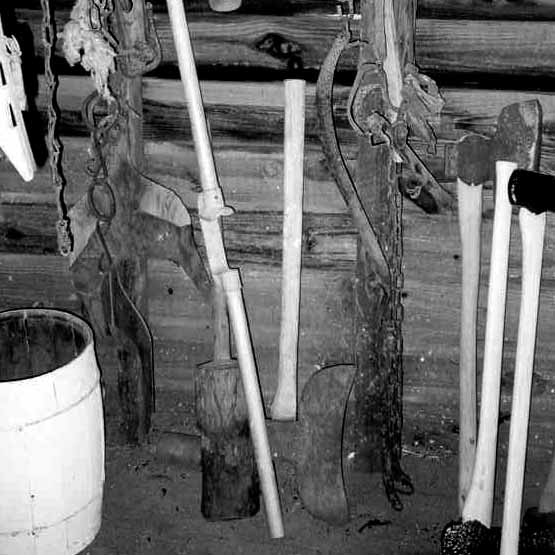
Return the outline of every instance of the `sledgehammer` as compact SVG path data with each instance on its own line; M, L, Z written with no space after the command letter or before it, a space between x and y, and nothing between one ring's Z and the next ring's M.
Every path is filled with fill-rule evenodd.
M501 535L501 555L519 555L519 535L527 444L538 308L546 215L545 211L555 211L555 177L530 171L516 170L510 177L508 185L508 193L511 204L520 206L519 218L522 237L522 285L512 404L502 530ZM553 537L544 536L531 538L530 529L524 528L520 538L521 548L520 553L554 553Z

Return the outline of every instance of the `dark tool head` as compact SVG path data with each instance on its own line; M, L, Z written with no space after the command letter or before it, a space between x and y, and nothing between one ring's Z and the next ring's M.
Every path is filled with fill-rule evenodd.
M500 541L500 530L497 528L489 528L485 526L480 522L475 520L464 522L459 521L449 523L443 530L441 538L441 555L494 555L499 553Z
M555 176L521 169L517 169L512 173L508 183L508 194L511 204L526 208L535 214L539 214L545 212L555 212Z
M540 102L536 100L530 100L509 105L503 108L499 116L495 135L493 139L492 158L493 162L500 160L513 162L517 164L519 168L533 170L538 168L541 142L541 130L542 114Z
M491 140L483 136L476 134L470 134L462 137L459 141L457 147L457 176L465 183L469 185L479 185L489 180L491 173Z
M536 508L530 508L525 513L520 535L519 555L549 555L555 553L555 513L539 513Z

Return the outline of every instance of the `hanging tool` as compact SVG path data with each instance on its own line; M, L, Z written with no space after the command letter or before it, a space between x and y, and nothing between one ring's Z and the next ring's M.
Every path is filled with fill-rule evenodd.
M17 39L5 36L0 17L0 147L17 171L26 182L33 179L36 168L22 114L27 108L27 102L23 82L21 67L21 51Z
M219 220L221 216L229 214L230 210L224 206L222 193L218 180L201 95L186 17L182 2L178 0L168 0L167 5L183 84L190 115L192 131L200 169L203 191L199 196L199 214L210 269L213 279L220 279L226 298L227 306L236 346L249 417L249 423L264 500L271 537L278 538L284 536L280 502L264 418L264 410L256 370L242 293L239 271L230 269L227 262Z
M295 420L297 416L297 360L299 328L302 236L303 201L304 124L305 80L285 80L284 180L283 185L283 231L280 340L279 348L278 382L270 413L274 420Z

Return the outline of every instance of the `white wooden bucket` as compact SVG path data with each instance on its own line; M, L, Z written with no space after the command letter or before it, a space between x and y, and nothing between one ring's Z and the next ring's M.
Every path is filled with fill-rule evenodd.
M74 315L62 311L46 309L23 309L0 312L0 555L70 555L78 553L91 543L100 528L104 477L104 431L102 401L92 331L84 321Z

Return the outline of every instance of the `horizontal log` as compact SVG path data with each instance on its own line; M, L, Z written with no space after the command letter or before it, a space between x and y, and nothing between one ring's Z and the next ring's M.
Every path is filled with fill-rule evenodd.
M451 19L480 19L509 20L538 21L550 21L555 19L555 4L554 0L511 1L473 0L419 0L417 17Z
M463 18L476 19L509 19L532 20L550 20L555 19L555 3L551 0L539 0L515 2L493 2L489 0L419 0L417 16L421 18L434 18L457 19ZM243 0L238 13L249 14L293 15L302 13L323 14L332 14L336 13L337 0L284 0L280 2L273 0ZM185 0L185 7L188 14L204 14L212 13L208 4L208 0ZM69 10L75 4L75 0L55 0L53 4L57 10ZM20 0L18 4L19 9L36 9L36 0ZM166 8L166 0L151 0L155 12L164 12ZM223 18L227 14L218 14Z
M203 81L201 87L213 138L220 143L234 141L282 142L283 134L283 86L282 82L258 83ZM552 94L535 92L443 88L442 93L445 99L445 106L436 132L440 141L456 141L464 132L473 131L488 134L492 134L500 110L507 104L537 98L543 106L545 140L544 151L549 159L552 145L551 136L555 127L555 99ZM150 140L191 141L190 127L181 84L177 80L148 78L144 82L145 137ZM67 135L87 135L88 131L81 118L81 105L83 100L92 90L93 84L88 77L66 77L61 79L58 94L58 103L62 109L60 131ZM352 145L357 141L345 117L345 109L350 87L337 87L334 96L336 103L336 122L341 139ZM318 127L315 110L314 85L307 86L305 138L310 141L317 141ZM37 104L44 111L47 99L42 80Z
M249 183L264 181L279 186L283 135L283 85L279 82L263 83L221 82L203 81L201 85L212 135L217 149L228 151L219 167L226 177L234 181L231 187L241 187L239 180L247 178ZM549 172L555 168L555 96L548 94L527 92L465 89L444 89L442 93L446 102L436 132L439 141L436 155L431 155L425 146L413 141L414 146L430 169L439 180L453 180L452 165L453 142L466 132L493 133L499 112L508 104L537 98L542 104L544 116L542 158L542 169ZM148 78L144 80L145 137L154 144L163 141L152 157L161 159L157 170L172 182L185 176L194 181L197 172L194 154L182 146L191 144L190 127L180 82L173 80ZM89 77L66 77L61 80L58 92L58 104L62 107L60 130L65 135L86 135L88 131L81 118L81 103L93 88ZM306 112L306 136L307 148L306 175L316 181L329 180L326 168L318 142L318 127L315 111L314 87L307 86ZM356 137L345 117L346 104L349 88L337 86L335 92L337 129L347 158L356 158ZM75 163L66 164L69 181L84 181L79 169L85 166L86 156L84 150L63 158ZM38 103L43 113L47 101L42 83ZM18 183L4 183L4 189L8 191L26 190ZM34 124L30 129L33 136L41 126ZM236 150L237 156L232 160L231 150Z
M425 397L430 392L426 388L442 387L455 391L458 354L458 326L460 295L460 249L456 219L452 214L433 218L422 215L405 221L404 264L404 353L413 366L406 380L411 387L424 389L417 394ZM176 386L181 382L190 385L195 366L211 358L210 309L197 294L188 278L170 262L151 260L149 274L150 323L155 337L157 368L163 382ZM351 361L352 276L355 256L354 237L345 230L344 240L339 236L338 244L343 244L343 256L352 262L341 267L303 267L301 320L300 381L304 382L315 368L326 364ZM264 391L271 392L275 388L277 363L276 338L279 334L279 268L255 256L231 252L230 263L240 267L244 284L244 291L257 360L264 364L259 369ZM35 303L73 310L78 310L77 298L71 288L66 260L59 256L0 254L0 308L27 306ZM552 339L555 329L555 308L549 300L555 292L555 246L546 243L536 357L536 371L548 380L555 355ZM521 276L517 218L513 219L512 247L510 258L505 353L507 361L504 371L509 378L513 369L511 361L515 351ZM484 250L480 296L478 337L483 339L489 253L488 239L491 235L491 195L485 201L488 218L484 222ZM555 222L548 218L548 236L552 235ZM335 238L330 237L327 249ZM479 352L484 348L480 339Z
M476 15L476 19L438 19L422 18L417 20L416 39L416 61L422 69L439 77L440 85L443 77L452 84L454 76L464 80L475 74L483 76L496 75L496 88L513 85L515 78L528 77L542 80L555 78L555 69L552 63L552 54L555 44L555 21L533 21L485 20ZM341 21L336 15L325 13L297 13L291 15L252 14L234 13L225 15L212 13L192 14L188 17L197 63L201 71L205 68L214 68L213 77L226 68L263 68L269 70L287 70L293 65L313 72L318 69L333 39L341 29ZM156 16L156 26L161 43L164 66L176 66L176 56L167 14L159 12ZM19 20L28 22L35 37L40 37L40 14L37 10L17 10ZM356 67L356 53L344 56L342 68L352 70ZM69 15L66 10L57 13L58 28L62 28ZM35 38L35 46L40 57L40 41ZM503 85L503 75L508 77ZM533 86L529 83L521 86Z

